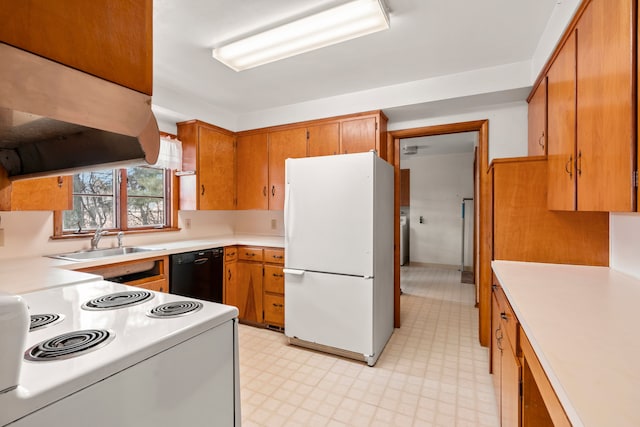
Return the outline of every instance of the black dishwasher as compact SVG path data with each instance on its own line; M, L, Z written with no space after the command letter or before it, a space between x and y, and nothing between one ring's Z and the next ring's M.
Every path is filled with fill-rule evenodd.
M223 248L215 248L205 250L175 254L170 256L170 281L169 285L170 293L204 300L222 303L223 289Z

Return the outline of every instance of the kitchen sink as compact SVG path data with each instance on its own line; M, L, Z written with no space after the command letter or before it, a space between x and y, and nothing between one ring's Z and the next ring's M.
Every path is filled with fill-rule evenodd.
M75 261L82 261L124 255L159 250L163 249L139 247L121 247L117 248L112 248L80 251L53 255L49 255L48 257L52 258Z

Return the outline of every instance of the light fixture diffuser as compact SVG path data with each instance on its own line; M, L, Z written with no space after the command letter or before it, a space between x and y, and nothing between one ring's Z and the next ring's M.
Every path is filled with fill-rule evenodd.
M212 54L214 58L236 71L244 70L359 37L389 28L389 19L384 6L381 0L356 0L351 2L317 13L249 37L213 49Z

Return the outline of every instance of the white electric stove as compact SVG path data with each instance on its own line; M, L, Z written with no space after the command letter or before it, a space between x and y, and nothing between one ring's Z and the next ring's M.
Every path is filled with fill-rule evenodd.
M13 427L55 425L70 427L90 426L240 426L240 412L237 320L238 310L234 307L102 281L95 281L28 293L19 296L0 295L0 425ZM26 302L28 314L23 309Z

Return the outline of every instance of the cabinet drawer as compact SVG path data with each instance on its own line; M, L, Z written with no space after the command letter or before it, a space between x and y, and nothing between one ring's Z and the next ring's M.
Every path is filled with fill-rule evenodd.
M144 280L134 281L125 283L130 286L134 286L145 289L160 292L168 292L168 285L166 277L161 279L153 280Z
M284 264L284 249L276 248L264 248L264 259L266 263Z
M278 293L279 294L284 294L284 276L282 267L278 266L265 265L264 288L266 292Z
M239 247L238 250L238 259L242 260L253 261L258 261L263 262L263 248L243 247Z
M234 246L224 247L224 261L227 262L237 261L238 252L238 248Z
M264 294L264 323L272 325L280 326L284 326L284 297L280 295Z
M517 347L518 329L518 321L500 285L494 285L494 293L495 293L499 309L499 315L501 319L501 326L508 338L509 344L514 354L518 356L519 352Z

